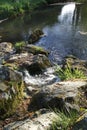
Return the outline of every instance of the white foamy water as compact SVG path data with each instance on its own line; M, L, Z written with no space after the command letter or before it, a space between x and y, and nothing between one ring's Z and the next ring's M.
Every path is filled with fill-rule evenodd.
M54 69L52 68L48 68L43 74L34 76L31 76L27 70L24 71L25 74L24 79L25 83L29 85L37 86L41 86L51 84L59 80L58 77L53 74L54 73Z
M72 24L75 10L76 5L74 4L76 3L72 3L68 4L64 6L63 6L60 16L59 15L58 19L60 22L61 23L65 24L63 23L68 24Z

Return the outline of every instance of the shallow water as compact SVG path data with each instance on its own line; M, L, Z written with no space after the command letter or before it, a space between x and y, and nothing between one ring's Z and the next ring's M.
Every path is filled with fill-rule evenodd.
M43 30L46 35L46 37L41 38L36 44L45 48L50 51L50 56L49 56L52 61L56 63L61 63L62 59L67 55L71 54L83 59L87 60L87 18L87 5L84 5L72 6L71 13L70 10L71 7L67 7L70 9L64 14L63 13L64 6L62 5L63 6L50 7L46 9L41 10L34 13L30 16L28 14L22 17L17 18L13 20L6 21L0 24L0 36L2 36L2 41L9 41L14 42L16 41L27 40L31 31L37 28L39 28L43 29Z

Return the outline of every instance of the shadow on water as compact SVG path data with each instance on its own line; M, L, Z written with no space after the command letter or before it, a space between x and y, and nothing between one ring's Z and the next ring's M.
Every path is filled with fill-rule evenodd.
M2 36L2 41L8 41L12 42L24 40L27 40L29 35L33 29L39 28L43 29L43 30L46 35L46 37L41 38L36 44L45 48L49 50L50 52L50 59L54 62L62 63L61 62L61 61L66 55L71 54L72 54L82 59L86 59L87 61L87 33L86 35L87 29L87 5L78 5L78 6L73 3L72 4L63 6L50 7L46 9L41 10L34 13L30 16L28 14L22 17L17 18L13 20L8 21L1 24L0 25L0 36Z

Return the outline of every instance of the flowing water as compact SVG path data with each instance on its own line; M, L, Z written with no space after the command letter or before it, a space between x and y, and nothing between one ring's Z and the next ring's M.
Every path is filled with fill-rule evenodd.
M47 36L42 38L35 44L45 48L50 51L50 56L49 56L52 61L53 62L57 63L61 63L62 59L67 55L71 54L83 59L87 60L87 5L77 5L74 3L69 3L71 4L61 5L62 6L49 7L45 9L38 11L37 11L30 16L28 14L22 17L17 18L13 20L9 20L4 22L0 24L0 33L1 41L8 41L12 42L24 40L27 40L32 30L36 29L37 28L41 28L44 32L46 35Z
M32 86L36 86L40 87L44 85L49 85L55 82L60 81L60 79L55 75L54 74L54 68L51 67L51 68L46 69L44 73L42 74L33 76L29 74L29 73L26 69L24 72L25 76L24 74L24 80L27 85L28 85L28 84Z

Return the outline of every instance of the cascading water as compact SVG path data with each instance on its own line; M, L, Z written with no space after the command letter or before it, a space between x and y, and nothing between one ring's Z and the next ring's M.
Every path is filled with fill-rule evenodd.
M58 20L61 22L59 23L68 24L72 24L75 10L76 6L75 3L72 3L68 4L64 6L63 6L60 16L59 15Z
M51 84L55 82L61 80L55 75L54 74L54 68L49 68L44 72L42 73L44 74L39 75L31 76L27 70L24 71L24 80L27 85L30 84L28 85L35 86L41 86Z

